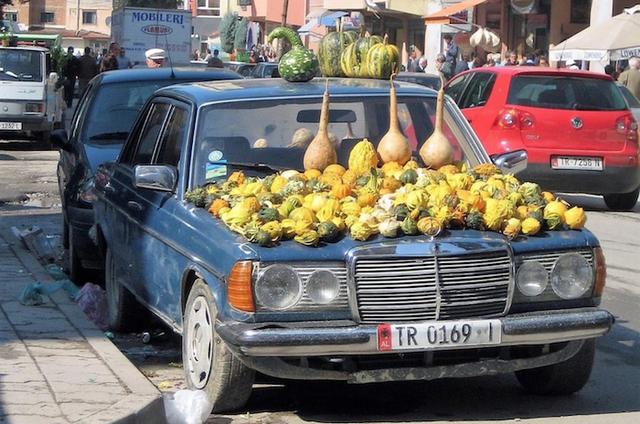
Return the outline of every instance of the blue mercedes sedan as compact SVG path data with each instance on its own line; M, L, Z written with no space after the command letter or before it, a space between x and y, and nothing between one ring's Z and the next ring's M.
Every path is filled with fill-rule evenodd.
M230 190L229 202L261 177L273 178L270 192L258 196L266 209L281 196L302 192L303 154L323 115L340 164L347 165L352 148L366 138L376 145L389 128L389 81L317 78L303 84L278 79L205 82L168 87L156 92L137 118L118 161L102 165L96 174L95 229L98 247L106 259L105 279L111 327L119 331L140 320L137 308L140 304L182 335L182 354L187 387L205 391L215 412L241 408L249 398L256 372L287 379L339 380L355 384L474 376L513 372L524 387L532 393L567 394L580 390L589 378L595 354L595 339L610 330L613 316L599 306L605 278L604 258L598 240L586 229L548 231L541 235L510 238L498 232L452 227L438 234L384 238L379 234L361 238L345 237L310 247L298 241L281 239L275 247L252 243L214 215L232 216L211 202L193 197L194 189L213 190L220 184ZM417 158L422 143L434 130L436 91L400 81L396 86L399 124ZM470 169L491 161L456 105L446 98L442 131L453 149L456 162ZM515 151L492 160L507 173L526 165L526 155ZM292 182L285 191L274 190L275 180ZM321 108L326 83L330 98L330 109Z

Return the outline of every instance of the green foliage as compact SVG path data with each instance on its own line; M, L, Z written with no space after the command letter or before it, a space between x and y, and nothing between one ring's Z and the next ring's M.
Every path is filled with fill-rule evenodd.
M229 13L225 14L221 20L219 28L220 36L221 47L224 52L228 53L232 53L234 46L236 27L238 21L237 17L238 17L237 13L227 12Z
M249 23L247 19L243 18L239 21L237 21L235 28L233 46L238 50L242 50L246 49L246 40L248 29Z

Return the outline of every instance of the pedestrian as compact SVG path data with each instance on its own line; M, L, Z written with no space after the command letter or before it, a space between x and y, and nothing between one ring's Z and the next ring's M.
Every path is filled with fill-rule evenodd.
M255 64L257 61L255 53L256 52L252 50L249 55L249 63Z
M91 47L85 47L83 56L79 60L79 70L78 75L79 87L81 95L85 90L89 82L92 78L98 74L98 66L95 60L91 54Z
M423 73L426 72L428 62L425 56L421 56L418 61L417 72Z
M417 53L414 45L410 46L410 51L408 61L406 68L407 73L408 72L418 72L418 64Z
M609 75L610 76L615 80L617 80L619 76L619 74L617 74L615 68L610 64L609 64L605 66L604 70L605 74Z
M535 56L532 54L528 54L525 61L522 65L523 66L536 66L535 60Z
M146 60L146 64L148 68L159 68L163 66L165 61L166 55L165 50L157 48L146 50L145 54Z
M640 58L636 57L629 58L629 69L621 73L618 79L619 82L629 89L636 98L640 98Z
M209 61L212 57L211 49L207 48L207 53L204 58L204 61L210 62ZM217 51L216 49L215 51Z
M495 60L494 62L493 55L491 54L489 54L486 63L482 66L487 67L495 67L496 65Z
M117 56L118 68L119 69L129 69L133 67L133 65L131 61L125 54L125 50L122 46L119 50L119 55Z
M117 42L112 42L106 55L103 56L100 67L100 72L103 72L113 70L118 70L118 63L117 58L119 54L120 47Z
M267 62L268 60L267 54L264 46L262 46L259 51L258 59L258 62Z
M444 56L445 54L445 59L450 65L452 72L454 72L456 68L459 51L458 47L453 40L453 36L450 34L445 34L443 37L446 43L445 51Z
M572 70L578 70L580 69L576 63L573 59L569 59L565 61L565 65L564 67L569 69Z
M443 74L445 80L449 80L453 75L453 69L450 62L446 61L446 56L440 53L436 57L436 69Z
M63 69L63 74L64 80L63 84L64 90L64 99L68 108L72 107L75 85L79 69L79 59L74 54L74 46L69 46L67 50L66 62Z
M192 60L197 61L201 58L200 57L198 49L194 49L193 53L192 54Z
M463 55L463 59L459 61L457 61L457 63L454 69L454 75L456 75L467 70L469 70L469 67L467 61Z
M210 58L207 63L207 67L214 68L222 68L225 66L224 65L222 61L219 57L219 51L218 49L214 49L213 54Z
M539 56L538 61L538 66L541 67L549 67L549 63L547 58L545 57L547 56Z
M517 55L515 51L509 51L506 56L507 58L504 64L504 66L517 66L518 64Z

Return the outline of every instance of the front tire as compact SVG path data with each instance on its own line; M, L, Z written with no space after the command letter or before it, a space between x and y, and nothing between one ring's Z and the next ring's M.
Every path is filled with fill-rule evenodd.
M629 193L603 195L604 201L608 208L615 211L627 211L633 209L637 203L640 192L640 187L635 190Z
M203 280L197 279L189 294L184 313L183 326L182 353L186 380L188 388L194 390L204 390L212 406L212 412L221 412L239 409L245 405L250 396L255 376L255 371L247 367L229 351L222 339L216 334L214 325L217 314L215 303L210 289Z
M545 367L516 371L516 377L525 390L533 394L544 395L569 395L582 389L589 379L593 366L595 354L595 339L587 339L577 354L566 361Z

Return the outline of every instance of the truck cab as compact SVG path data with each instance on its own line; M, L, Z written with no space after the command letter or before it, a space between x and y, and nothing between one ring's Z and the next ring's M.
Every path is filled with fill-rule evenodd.
M43 141L48 141L50 131L62 123L63 107L62 90L56 88L59 77L52 69L50 54L48 48L35 47L0 47L0 133L7 133L34 136Z

